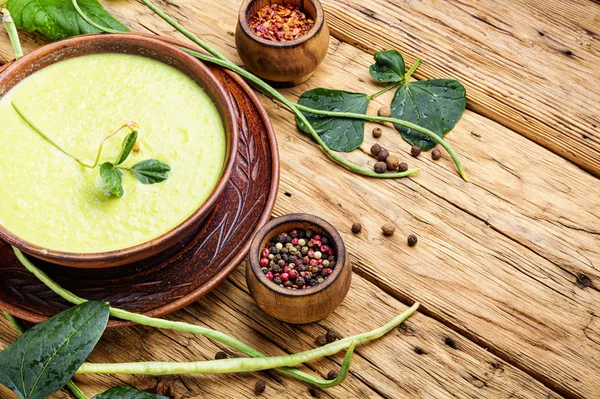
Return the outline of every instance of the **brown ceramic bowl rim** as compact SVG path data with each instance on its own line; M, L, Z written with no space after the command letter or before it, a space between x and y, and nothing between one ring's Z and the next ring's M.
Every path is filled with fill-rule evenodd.
M179 62L192 66L198 74L193 76L193 80L200 79L214 89L218 100L224 104L225 116L228 120L223 120L226 136L228 140L227 157L223 167L220 179L210 195L190 216L169 231L143 243L122 249L96 253L80 253L50 250L21 239L0 225L0 238L28 254L37 255L45 259L54 259L57 263L66 262L100 262L118 257L127 257L148 250L172 239L208 213L223 192L232 174L238 147L238 128L231 99L224 89L205 65L194 57L172 45L148 36L137 35L133 33L121 34L97 34L83 35L47 44L32 51L0 70L1 75L16 73L22 70L26 70L31 63L50 56L55 52L67 48L94 43L111 43L118 44L124 42L167 54L171 58L177 57ZM101 54L101 51L93 54Z
M314 295L330 287L341 274L344 267L346 267L346 258L347 254L343 240L341 236L335 227L325 220L317 216L305 213L293 213L274 218L268 222L256 232L252 240L248 257L249 264L258 281L270 290L276 292L281 295L292 297L305 297ZM261 269L259 256L261 249L261 242L276 228L283 224L292 224L295 222L301 222L317 226L328 234L333 241L336 248L336 266L333 272L324 282L309 288L293 290L282 287L274 283L265 277Z
M266 46L276 48L292 48L300 45L316 36L320 32L324 25L324 12L321 4L319 0L308 0L315 8L314 26L304 35L294 40L277 42L277 41L267 40L256 35L249 26L248 21L249 18L248 13L249 7L257 0L244 0L240 8L238 16L238 22L241 27L243 32L251 39Z

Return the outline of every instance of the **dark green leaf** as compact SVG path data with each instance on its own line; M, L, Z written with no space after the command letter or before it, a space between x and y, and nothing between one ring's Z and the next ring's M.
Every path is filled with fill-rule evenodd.
M342 152L350 152L357 148L362 144L364 137L364 120L344 118L336 118L305 113L303 113L324 142L330 149ZM299 104L315 109L340 112L345 112L365 114L369 103L371 99L365 94L322 88L318 88L303 93L299 100ZM307 126L297 118L295 118L300 129L305 132L309 132Z
M171 170L169 166L157 160L153 159L149 159L140 162L134 165L131 170L135 176L141 183L146 184L153 184L161 182L168 178L168 172Z
M466 107L466 91L463 85L458 81L449 79L437 79L404 83L396 92L391 104L391 113L393 117L411 122L428 129L442 137L453 128L461 117ZM433 140L413 130L400 126L395 126L405 140L411 144L416 145L425 150L433 148L436 144Z
M127 135L124 139L122 143L122 148L120 153L114 165L119 165L126 161L126 160L130 154L134 147L138 137L138 131L133 131Z
M122 184L122 172L111 163L110 162L106 162L101 165L100 170L100 174L102 179L107 186L110 192L114 195L121 197L124 192Z
M26 332L7 348L0 353L0 383L8 387L21 399L43 399L58 391L69 381L85 360L95 346L107 325L109 313L109 304L102 302L87 302L67 310L32 328Z
M396 50L390 50L386 51L378 52L374 54L375 64L370 66L369 71L373 78L380 82L398 82L403 80L406 72L404 60L401 54Z
M112 388L103 393L96 396L92 399L169 399L164 396L140 391L129 387L123 386Z
M7 7L17 27L31 32L36 30L49 39L56 40L83 34L100 32L96 28L89 24L76 12L71 0L9 0ZM78 4L86 16L99 25L125 32L130 30L122 24L107 12L97 0L78 0Z

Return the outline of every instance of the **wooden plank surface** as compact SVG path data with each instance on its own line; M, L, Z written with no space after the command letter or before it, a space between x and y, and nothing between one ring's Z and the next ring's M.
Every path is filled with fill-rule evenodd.
M248 296L239 271L212 295L172 317L203 323L243 338L271 354L308 349L319 330L331 325L348 335L382 323L415 299L423 304L422 312L408 323L410 329L358 350L351 377L345 384L323 393L331 397L472 398L544 397L595 398L600 390L600 318L598 311L600 279L600 186L598 180L557 155L496 122L478 108L468 111L447 139L462 158L472 183L459 180L447 156L435 163L426 154L415 160L407 155L408 147L391 128L385 128L381 143L424 171L413 179L387 181L359 178L333 165L308 139L296 131L290 112L263 98L276 130L281 150L282 178L275 214L304 210L327 218L342 232L352 255L356 272L351 292L339 311L318 325L296 328L273 322L258 310ZM109 333L93 356L97 362L163 358L192 360L201 354L207 359L218 349L204 339L137 327ZM257 375L163 378L82 377L84 390L91 395L122 380L142 388L162 388L177 397L200 395L223 397L252 397L251 387ZM356 91L375 92L366 69L371 61L368 39L347 43L332 39L328 58L309 83L283 92L293 99L307 89L322 86ZM234 30L238 0L215 3L195 2L162 3L169 12L229 57L238 61L230 32ZM107 3L108 8L135 30L177 37L170 27L133 1ZM267 397L309 397L305 386L285 379L282 385L271 381ZM453 70L443 74L426 68L422 76L453 76L465 81L487 82L484 76L466 78ZM340 356L309 365L322 374L340 362ZM399 227L393 238L383 238L378 228L390 219ZM1 33L0 55L5 61L12 57L7 38ZM351 222L360 220L366 230L357 237L348 232ZM0 327L1 346L13 339L5 322ZM447 49L434 50L435 41L426 59L450 56ZM26 50L41 45L40 37L24 36ZM385 21L363 23L370 29L393 30ZM404 242L409 233L419 235L418 246L409 249ZM357 163L373 163L370 158L359 152L349 155ZM451 35L470 26L464 22L456 29L435 33ZM388 93L371 106L371 112L390 98ZM458 352L443 343L448 336L457 343ZM513 78L507 69L497 72L503 80ZM546 93L536 86L530 87L528 95ZM546 26L547 36L560 30L553 25ZM533 69L538 73L557 73L553 63L549 71ZM423 41L432 38L412 27ZM345 4L326 2L328 10ZM565 110L576 120L579 111ZM374 141L367 135L364 150ZM368 7L375 9L383 3L371 2ZM590 11L582 23L593 17L593 7ZM424 355L413 352L418 345ZM329 15L333 27L337 17ZM587 151L581 143L576 144L581 151ZM489 108L494 96L488 93Z
M419 79L429 79L433 77L451 77L460 80L467 88L469 108L503 124L570 160L596 176L600 176L600 100L600 3L587 0L524 0L482 0L478 1L458 0L443 1L433 0L407 0L367 1L342 0L324 2L331 32L336 38L356 45L370 52L393 48L400 49L411 62L419 56L425 60L414 75Z

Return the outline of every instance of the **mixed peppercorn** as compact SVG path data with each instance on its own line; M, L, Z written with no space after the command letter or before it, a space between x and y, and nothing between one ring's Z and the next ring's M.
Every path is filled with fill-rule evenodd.
M336 253L330 245L332 239L308 229L295 229L286 233L282 233L278 235L262 249L260 256L260 266L265 276L276 284L289 289L306 289L323 282L332 274L336 264Z
M258 36L268 40L277 41L288 41L297 39L306 34L314 26L314 21L306 16L299 8L291 4L284 5L278 4L273 4L259 9L257 13L249 19L249 26L254 32Z

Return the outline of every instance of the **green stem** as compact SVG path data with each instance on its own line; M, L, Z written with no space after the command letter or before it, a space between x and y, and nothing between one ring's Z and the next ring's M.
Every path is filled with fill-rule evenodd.
M106 141L117 134L124 129L127 128L133 131L137 128L137 124L134 122L128 122L120 127L112 133L105 137L103 139L100 143L95 160L93 164L88 164L76 157L70 154L57 143L54 141L35 125L32 120L27 117L14 102L10 103L19 116L35 131L43 138L64 154L78 162L82 166L90 169L94 169L98 165L103 148Z
M199 326L181 322L175 322L156 318L152 318L111 307L110 312L111 316L144 325L159 328L185 332L202 335L236 349L252 357L259 358L265 357L264 354L236 339L218 331ZM42 271L33 265L24 255L21 251L13 247L14 252L17 257L24 267L36 276L41 281L54 292L69 302L75 304L79 304L85 302L85 300L64 289ZM276 369L284 374L322 388L326 388L340 383L342 380L338 379L330 381L314 377L306 373L296 370L284 367ZM407 319L418 308L418 302L415 305L392 321L400 323L399 318ZM372 339L377 338L394 327L390 327L383 334L374 336ZM344 341L349 344L350 340ZM340 371L340 375L344 374Z
M83 19L89 24L99 30L108 33L123 33L122 31L103 26L98 24L88 17L79 6L77 0L72 0L72 4L75 9L77 12L81 17Z
M79 388L74 382L70 380L67 384L67 386L69 389L77 399L89 399ZM2 313L5 317L15 328L19 335L23 335L24 331L17 320L13 316L6 312L2 311Z
M331 150L323 141L302 112L298 109L299 105L289 100L284 96L265 82L251 73L236 65L229 61L225 61L191 50L182 47L181 49L201 60L213 63L236 72L247 80L259 87L264 94L279 101L285 105L307 126L312 137L323 149L329 157L344 167L356 173L370 177L381 178L393 178L406 177L418 173L421 169L411 169L404 172L379 174L370 169L366 169L358 166L346 160L336 152Z
M422 60L421 58L418 58L408 71L406 73L404 77L403 81L407 81L411 76L420 64L421 64Z
M23 56L23 52L16 27L8 9L2 9L3 17L2 22L7 32L15 55L15 59L19 59ZM4 2L0 6L3 7L8 1Z
M404 82L400 81L399 82L395 82L388 86L373 94L369 96L368 96L371 100L374 99L384 93L402 84Z
M298 109L302 111L318 115L345 118L362 119L372 121L387 122L407 127L425 135L429 137L434 141L442 146L448 153L454 162L461 177L468 182L468 178L456 153L445 140L430 130L422 127L411 122L395 118L370 115L358 114L342 112L336 112L314 109L297 104Z

